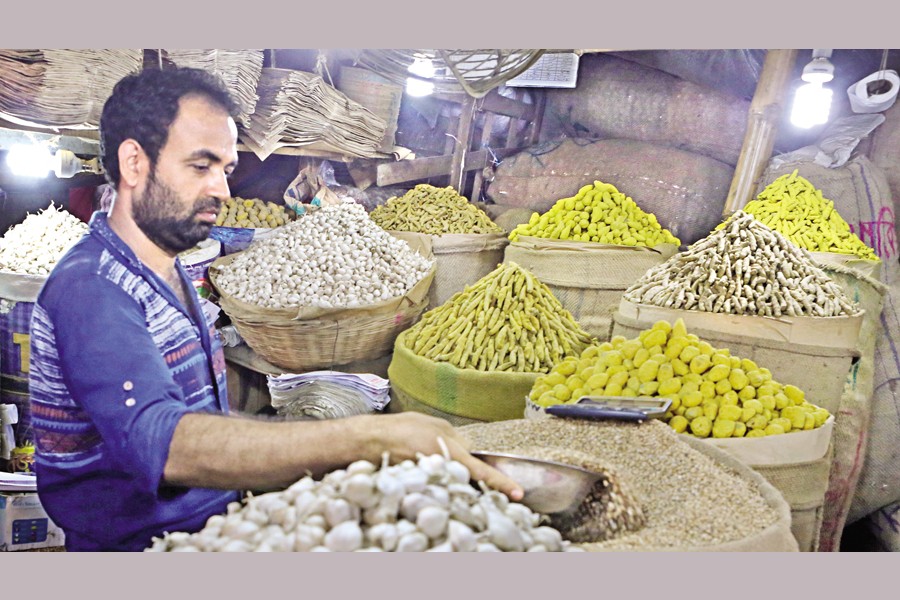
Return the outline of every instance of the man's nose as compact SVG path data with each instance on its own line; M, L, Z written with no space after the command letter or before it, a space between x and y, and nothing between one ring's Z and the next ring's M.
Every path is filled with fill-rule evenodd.
M226 173L222 171L215 175L210 183L209 194L223 202L230 197L230 189Z

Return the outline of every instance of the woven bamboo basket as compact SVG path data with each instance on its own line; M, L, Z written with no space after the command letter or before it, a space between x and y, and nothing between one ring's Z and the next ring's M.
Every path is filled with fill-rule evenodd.
M427 298L414 305L403 306L390 313L335 319L323 318L303 321L299 320L277 323L247 321L229 313L232 322L247 344L258 354L276 366L295 372L334 367L363 360L374 360L390 353L396 336L414 323L425 309L428 302Z
M238 255L233 254L218 259L209 268L209 280L219 296L219 303L249 347L267 361L290 372L301 372L344 365L365 360L375 360L391 353L396 336L415 323L427 307L429 290L434 277L435 266L404 296L365 306L328 309L312 307L303 307L296 309L268 309L238 300L224 292L216 283L218 273Z

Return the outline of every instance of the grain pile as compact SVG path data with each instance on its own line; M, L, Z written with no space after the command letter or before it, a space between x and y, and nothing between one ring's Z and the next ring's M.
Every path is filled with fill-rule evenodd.
M568 449L526 445L510 450L513 454L576 466L602 475L590 491L576 511L570 515L547 515L550 526L560 531L566 540L578 543L604 541L625 533L635 531L643 527L646 521L639 501L627 483L623 482L617 473L596 458L584 453Z
M607 421L592 421L547 417L460 426L460 432L471 440L473 449L497 452L510 452L529 445L552 447L564 451L580 452L595 458L615 471L623 483L629 485L639 502L646 520L644 527L602 542L582 544L583 549L595 550L678 550L683 548L711 546L741 540L760 533L778 520L778 514L771 509L758 489L751 482L736 475L712 459L679 440L678 435L663 423L650 421L638 425Z
M783 315L826 317L859 314L859 309L827 274L815 264L807 251L797 247L779 233L770 229L752 216L742 211L737 211L717 230L666 261L650 269L623 294L623 298L632 302L669 308L728 314L778 317Z

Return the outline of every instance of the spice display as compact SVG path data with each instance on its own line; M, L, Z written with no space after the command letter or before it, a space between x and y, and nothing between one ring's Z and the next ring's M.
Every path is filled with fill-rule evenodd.
M770 371L749 359L732 356L727 348L717 349L687 331L682 318L673 324L660 320L631 340L615 335L610 341L588 348L578 357L567 358L554 367L551 372L538 378L529 395L530 400L541 406L577 401L585 395L666 397L672 400L670 411L662 418L678 433L686 432L700 438L759 437L813 429L822 426L830 415L829 411L806 401L804 391L793 385L783 385L773 379Z
M462 369L469 368L485 371L547 372L564 357L578 354L595 340L581 329L569 311L565 310L549 289L528 271L513 262L502 264L474 284L455 294L445 303L425 313L420 321L405 333L405 345L416 354L440 362L446 362Z
M762 190L755 200L750 201L743 210L757 218L769 228L780 233L794 244L809 251L851 254L864 259L876 261L880 260L874 250L868 246L856 235L834 207L834 202L823 197L822 192L795 170L790 174L780 176Z
M0 270L19 274L36 275L48 275L55 265L69 249L89 230L88 225L70 213L52 204L47 208L36 213L28 214L22 222L9 228L0 240Z
M274 228L285 224L294 219L294 213L283 206L272 202L265 202L258 198L248 199L237 197L231 197L226 199L217 217L216 225L226 227L249 228Z
M756 316L804 316L827 317L859 314L859 308L825 272L815 264L807 251L799 248L752 216L742 211L737 211L717 230L666 261L650 269L623 293L623 298L633 302L677 309Z
M536 446L557 448L560 453L583 453L614 470L621 482L628 487L639 501L644 517L644 526L597 543L579 544L584 549L622 550L659 550L709 546L742 540L758 534L775 523L779 517L769 506L757 487L747 480L734 474L712 459L679 440L679 436L663 423L653 420L637 425L629 423L548 417L465 425L458 429L471 441L473 450L513 453L518 449Z
M483 487L479 490L470 484L470 473L463 464L451 459L445 449L445 454L419 455L417 461L408 460L390 466L386 455L380 467L362 459L328 474L319 481L306 476L285 490L251 497L242 504L235 502L229 505L227 514L211 516L203 529L196 533L176 532L155 539L148 551L291 551L336 552L363 551L418 552L579 551L557 531L541 523L542 516L519 503L511 502L503 493Z
M216 285L235 299L267 308L283 308L304 306L333 307L362 306L401 296L413 288L430 270L434 262L413 251L406 242L396 239L372 221L362 206L352 202L322 208L274 230L269 236L255 241L245 250L236 254L233 261L223 266L216 276Z
M426 184L419 184L402 196L389 198L385 203L376 207L369 215L380 226L386 230L403 231L437 235L449 233L471 234L478 233L502 233L503 229L493 222L485 212L460 195L451 187L440 188Z
M655 246L661 244L680 245L680 241L667 230L661 227L654 214L643 212L631 198L620 192L612 184L595 181L592 185L584 185L574 197L561 198L544 214L533 213L528 223L518 225L510 234L509 239L515 241L520 236L525 236L631 246Z

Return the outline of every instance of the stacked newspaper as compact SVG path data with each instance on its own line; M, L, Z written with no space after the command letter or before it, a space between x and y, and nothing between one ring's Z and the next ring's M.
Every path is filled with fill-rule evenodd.
M238 123L244 127L250 127L250 117L254 112L259 98L256 91L264 60L264 52L260 49L164 49L160 51L163 60L168 61L180 67L189 67L202 69L214 73L220 77L234 97L240 108Z
M103 106L114 86L122 77L141 70L143 63L143 49L90 49L72 50L58 49L24 50L0 49L0 118L24 126L44 128L97 129Z
M390 384L388 380L369 373L349 373L326 370L297 374L268 375L267 380L272 406L281 414L319 418L336 418L381 411L390 400L389 395Z
M282 147L302 147L354 157L376 157L387 126L385 121L325 82L322 78L314 74L290 69L263 68L257 90L259 101L241 140L260 158L264 159L275 150Z

